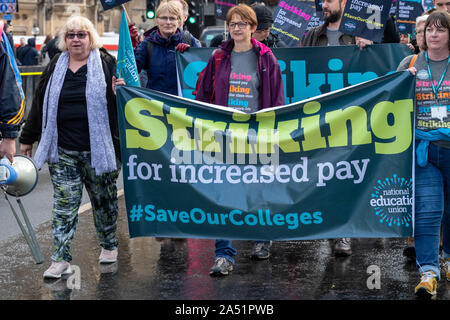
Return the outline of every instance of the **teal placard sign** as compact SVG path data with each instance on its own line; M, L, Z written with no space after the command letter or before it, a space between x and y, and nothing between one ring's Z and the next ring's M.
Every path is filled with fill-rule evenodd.
M283 79L285 98L285 104L296 102L325 93L367 81L394 72L401 61L412 52L407 46L400 44L380 44L370 46L362 50L356 46L320 47L288 48L277 48L272 50L279 63ZM206 65L214 48L191 48L182 54L177 53L177 69L180 81L180 92L184 97L193 99L193 92L200 72Z

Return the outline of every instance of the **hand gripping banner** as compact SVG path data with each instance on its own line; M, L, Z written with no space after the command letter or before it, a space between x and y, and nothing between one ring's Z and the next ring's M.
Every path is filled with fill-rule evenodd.
M412 156L413 152L414 78L407 72L398 72L354 86L298 102L249 114L141 88L126 86L118 88L117 92L125 197L130 236L157 236L265 240L318 239L352 237L403 237L411 235L413 202Z

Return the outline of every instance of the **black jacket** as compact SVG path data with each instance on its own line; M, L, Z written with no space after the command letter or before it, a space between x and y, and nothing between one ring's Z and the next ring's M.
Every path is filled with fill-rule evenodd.
M281 40L278 36L278 35L271 32L270 32L268 37L263 41L261 42L270 48L287 48L287 46L284 41Z
M38 64L38 60L39 54L36 48L35 47L35 42L34 38L29 38L28 40L28 44L20 50L17 53L17 58L21 63L22 65L27 66L37 65Z
M32 144L40 139L42 131L43 104L46 88L60 55L59 53L49 63L42 74L35 92L31 109L20 136L19 142L25 144ZM107 90L106 94L108 111L109 125L117 159L121 161L120 154L120 143L117 114L116 99L112 89L112 76L115 75L116 69L116 59L101 47L100 52L101 60L107 86Z
M42 55L46 54L47 52L50 59L50 60L53 59L53 58L56 54L61 53L61 52L57 46L58 37L55 37L47 43L47 44L42 50Z
M25 107L25 101L21 93L22 89L17 82L14 72L11 66L10 58L7 53L3 43L0 38L0 138L17 138Z
M400 37L398 29L395 22L395 18L391 15L390 14L385 24L385 27L383 36L382 43L399 43L400 41Z

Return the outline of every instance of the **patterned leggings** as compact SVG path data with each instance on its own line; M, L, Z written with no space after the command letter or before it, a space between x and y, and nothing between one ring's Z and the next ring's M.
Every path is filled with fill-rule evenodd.
M115 171L110 173L106 173L101 176L96 176L95 171L91 165L91 161L90 152L69 151L58 147L59 161L55 163L49 163L50 176L53 184L54 192L54 201L51 220L54 237L54 252L51 258L54 261L65 261L70 262L72 258L70 251L70 247L78 221L78 211L81 203L83 186L84 183L92 204L94 223L101 246L109 251L117 248L118 242L116 238L117 221L118 213L117 188L116 183L120 169ZM117 166L120 168L120 162Z

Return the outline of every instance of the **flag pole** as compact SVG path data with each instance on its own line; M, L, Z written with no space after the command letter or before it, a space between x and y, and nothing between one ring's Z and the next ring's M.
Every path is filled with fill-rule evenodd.
M128 21L127 20L127 24L129 20L130 22L131 20L123 3L122 5L121 5L126 15L126 17Z
M224 20L224 41L227 41L227 31L226 28L227 30L226 25L226 20Z

